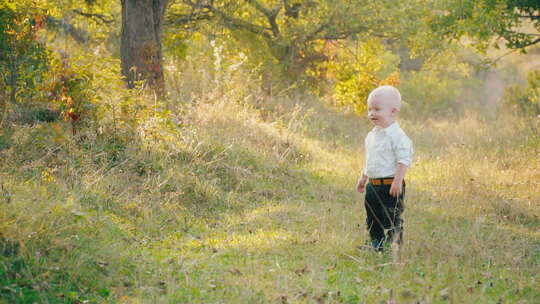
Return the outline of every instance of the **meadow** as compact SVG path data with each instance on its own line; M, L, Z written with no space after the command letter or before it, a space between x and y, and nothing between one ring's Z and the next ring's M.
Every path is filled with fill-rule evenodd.
M339 112L310 95L278 95L264 98L262 93L237 94L231 89L210 91L187 103L178 103L165 112L156 108L137 126L109 124L107 129L88 128L73 136L66 122L16 124L2 131L0 156L0 303L535 303L540 297L540 118L505 115L486 117L472 111L458 117L400 118L400 123L415 143L415 161L406 178L405 240L399 256L394 253L378 254L356 249L368 238L364 223L365 215L362 196L355 192L355 184L363 159L363 138L371 127L366 118Z
M22 303L117 304L190 303L424 303L540 303L540 4L526 0L427 1L273 0L116 0L0 0L0 304ZM403 97L399 123L414 143L414 161L406 176L405 230L403 247L380 253L358 249L367 241L363 196L354 189L364 161L364 137L372 127L366 116L366 98L375 87L389 84L398 87Z

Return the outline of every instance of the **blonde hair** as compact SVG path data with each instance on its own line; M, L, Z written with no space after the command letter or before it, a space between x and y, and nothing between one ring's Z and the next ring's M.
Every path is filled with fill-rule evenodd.
M372 91L370 93L367 100L368 104L373 99L383 98L386 101L391 103L389 104L399 110L401 106L401 95L398 90L394 87L389 85L383 85L385 86L380 86L375 89Z

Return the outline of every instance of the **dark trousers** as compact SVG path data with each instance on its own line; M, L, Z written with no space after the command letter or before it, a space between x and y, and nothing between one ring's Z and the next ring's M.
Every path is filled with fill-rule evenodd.
M366 223L373 246L378 248L387 242L391 242L395 239L400 245L403 237L403 222L401 218L401 214L404 210L403 202L405 191L405 184L403 184L402 193L398 198L389 195L390 185L375 185L367 183L366 188L365 201L365 205L367 216Z

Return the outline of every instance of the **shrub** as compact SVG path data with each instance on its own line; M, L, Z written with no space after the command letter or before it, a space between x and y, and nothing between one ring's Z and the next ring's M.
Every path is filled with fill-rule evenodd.
M516 112L523 115L533 116L540 115L540 71L533 71L528 73L526 87L517 84L506 87L502 99L502 105L501 110L504 111Z
M386 51L380 41L376 40L373 40L357 45L355 51L347 46L342 47L336 57L336 61L329 65L329 71L335 79L334 90L334 98L337 106L353 109L358 114L362 114L366 111L367 107L366 103L367 97L371 91L380 85L386 84L395 86L399 84L399 73L397 72L398 56L388 51Z
M478 86L480 82L479 79L472 77L472 67L467 63L453 50L448 50L434 55L428 58L420 70L403 73L400 89L403 97L404 103L403 111L405 115L418 117L456 113L464 103L471 102L465 99L465 95Z
M43 26L43 21L38 9L20 8L24 5L17 6L10 3L1 3L0 8L0 96L4 110L2 116L2 123L8 114L9 105L15 106L18 102L33 100L37 98L41 93L40 83L43 81L43 76L49 67L50 54L49 50L37 38L37 33Z

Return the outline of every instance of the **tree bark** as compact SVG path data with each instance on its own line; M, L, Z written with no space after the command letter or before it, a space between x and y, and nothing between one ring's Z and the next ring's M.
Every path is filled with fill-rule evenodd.
M127 84L129 88L133 88L138 81L143 81L149 88L154 89L159 96L163 95L164 87L164 78L163 74L161 36L164 16L168 0L121 0L122 8L121 58L122 73L126 78Z

